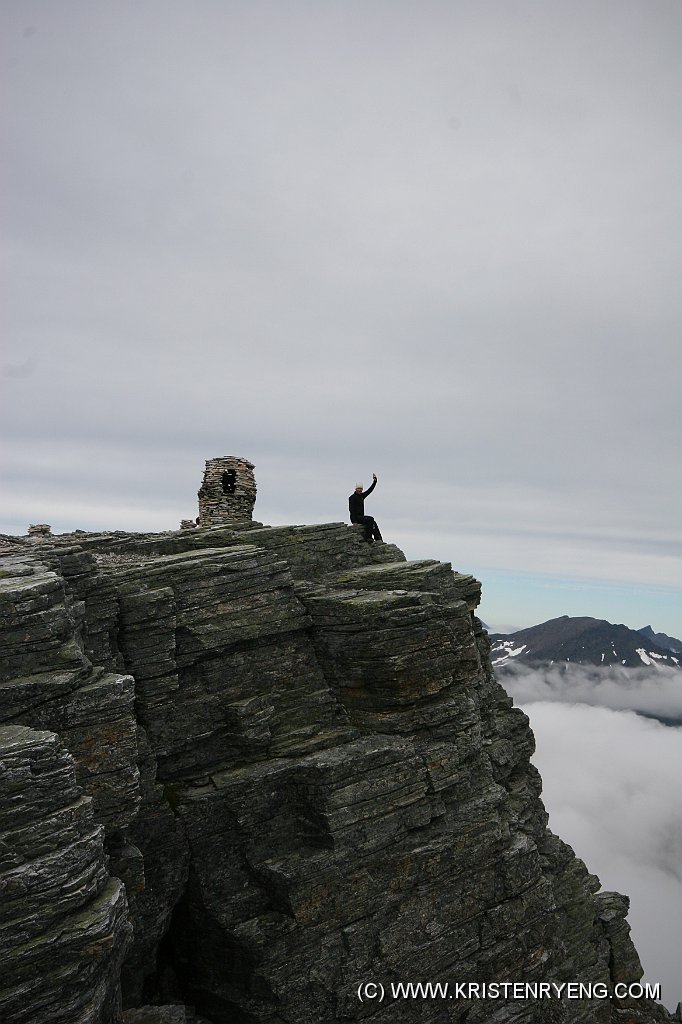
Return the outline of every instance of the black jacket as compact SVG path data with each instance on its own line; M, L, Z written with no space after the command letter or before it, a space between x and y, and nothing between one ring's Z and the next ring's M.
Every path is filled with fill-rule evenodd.
M349 503L350 521L352 523L364 516L364 500L375 488L377 482L375 479L371 486L365 491L359 494L355 492L349 496Z

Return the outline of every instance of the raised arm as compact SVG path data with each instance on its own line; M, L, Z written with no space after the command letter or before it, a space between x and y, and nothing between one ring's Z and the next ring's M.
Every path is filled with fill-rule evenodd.
M362 497L363 499L370 495L374 489L376 485L377 481L377 477L375 473L373 473L373 482L371 486L367 490L363 492Z

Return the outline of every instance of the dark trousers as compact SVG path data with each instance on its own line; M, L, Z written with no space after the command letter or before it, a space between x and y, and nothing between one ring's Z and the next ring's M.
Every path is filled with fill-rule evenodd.
M382 541L382 537L378 525L372 516L363 516L361 517L357 517L352 520L353 523L362 525L364 529L365 538L369 543L371 540Z

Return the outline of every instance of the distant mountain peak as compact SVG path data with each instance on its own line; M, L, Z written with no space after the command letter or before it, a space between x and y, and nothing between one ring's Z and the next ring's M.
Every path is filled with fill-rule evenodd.
M563 615L535 626L520 630L512 634L490 634L492 659L495 666L501 667L512 662L536 665L549 662L567 662L598 665L622 665L627 667L658 666L682 669L682 658L676 655L682 652L682 643L671 638L665 638L679 644L679 649L663 644L657 639L665 634L652 634L651 638L644 630L632 630L622 624L612 624L605 620L586 616L578 617Z

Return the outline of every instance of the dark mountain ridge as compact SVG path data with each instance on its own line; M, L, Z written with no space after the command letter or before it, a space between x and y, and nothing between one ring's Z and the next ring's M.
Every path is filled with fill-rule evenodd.
M660 647L676 653L682 653L682 641L661 632L655 632L650 624L637 630L641 634L649 641L651 641Z
M672 649L655 642L641 631L633 630L623 625L589 617L573 617L565 615L511 634L490 634L492 662L497 668L513 662L536 665L541 663L564 662L598 665L622 665L627 667L664 666L675 669L681 668L681 660Z

